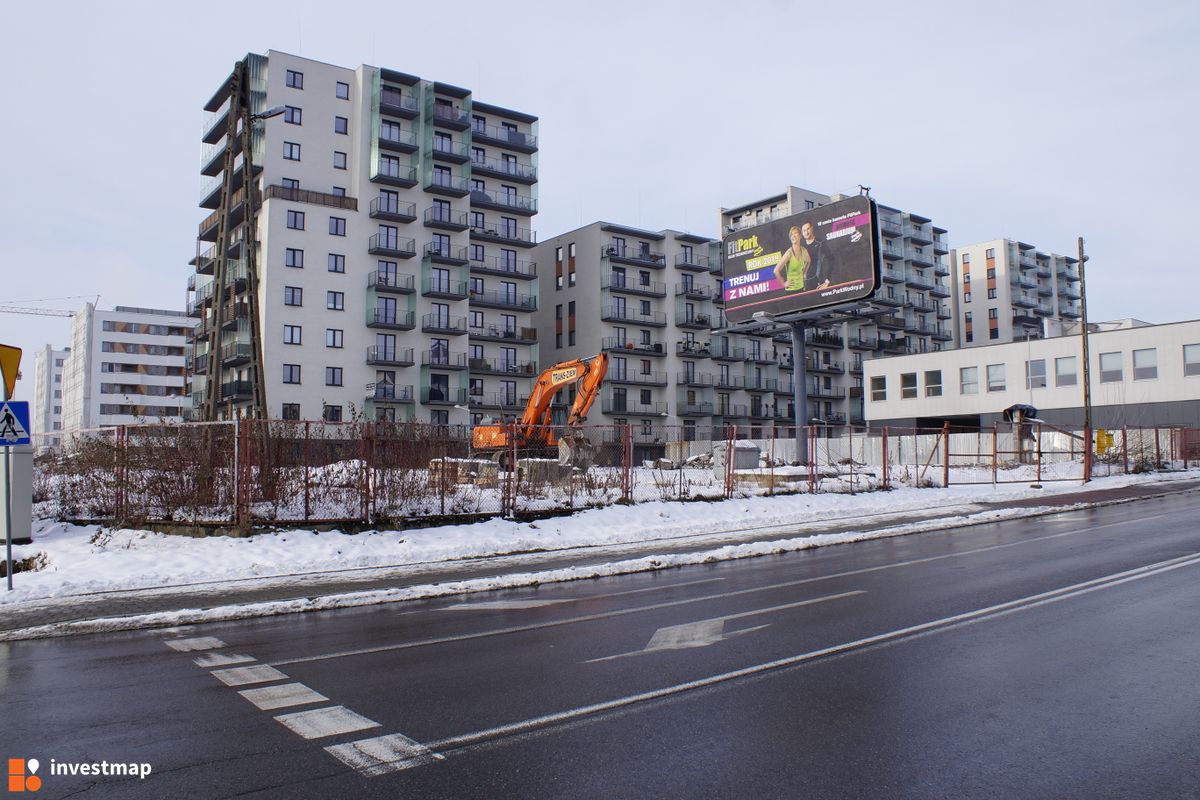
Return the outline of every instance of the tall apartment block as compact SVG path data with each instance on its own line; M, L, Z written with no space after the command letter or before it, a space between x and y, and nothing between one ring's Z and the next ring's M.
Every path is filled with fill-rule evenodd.
M864 420L862 359L889 355L928 352L954 347L955 335L951 306L946 301L951 297L948 231L924 216L878 203L882 284L870 307L844 315L841 320L811 331L806 339L809 416L829 424L859 423ZM716 421L745 424L767 419L754 411L765 403L753 378L759 367L778 370L780 387L793 375L790 330L771 336L725 333L712 337L712 352L730 355L729 360L716 361L719 380L728 372L735 384L743 378L747 385L718 388ZM839 198L791 186L784 193L720 212L721 231L728 234L823 205ZM771 416L780 421L792 420L791 388L776 395Z
M63 376L65 363L70 353L70 347L58 351L48 344L35 353L35 373L33 407L30 422L36 445L42 447L56 447L60 445L62 436Z
M200 224L189 314L202 321L191 355L193 400L203 400L209 357L219 358L219 418L249 414L254 380L249 288L242 249L248 225L256 222L258 303L267 415L274 418L345 420L359 413L370 419L465 424L471 408L478 417L517 412L538 369L538 340L532 320L538 297L531 218L537 213L537 117L476 100L469 90L376 66L339 67L271 50L245 56L251 112L284 106L284 114L255 123L250 136L253 170L249 177L238 145L228 238L227 287L219 299L214 288L227 126L231 103L230 80L224 81L206 105L201 172L208 180L199 205L213 212ZM217 299L222 303L223 351L208 352ZM246 185L257 201L257 220L246 220Z
M62 428L68 434L92 428L163 421L179 421L190 404L185 387L185 350L195 323L180 311L117 306L113 311L98 310L89 302L73 317L71 349L63 367Z
M1027 243L1006 239L998 239L955 249L952 255L955 271L955 301L959 340L966 347L1001 343L1059 335L1065 322L1072 323L1081 318L1078 260L1074 257L1042 252Z
M709 331L720 324L720 243L710 238L672 230L651 231L605 222L596 222L539 244L534 257L547 273L541 289L541 306L535 315L539 338L557 362L607 352L611 358L601 398L588 418L590 424L633 424L636 444L651 441L665 424L694 428L711 424L717 387ZM572 403L575 391L570 386L565 400ZM553 283L547 271L554 265ZM769 396L764 373L764 397Z

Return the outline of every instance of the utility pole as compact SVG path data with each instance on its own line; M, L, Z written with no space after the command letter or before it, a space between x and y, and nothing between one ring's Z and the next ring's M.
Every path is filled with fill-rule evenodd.
M794 387L793 385L795 434L798 458L802 465L809 466L809 461L807 427L809 423L807 403L806 335L807 325L803 322L797 321L790 324L792 341Z
M1081 303L1081 330L1083 369L1082 368L1085 444L1085 469L1084 482L1090 481L1090 470L1092 443L1092 422L1089 339L1085 275L1085 263L1088 258L1084 252L1084 238L1077 237Z

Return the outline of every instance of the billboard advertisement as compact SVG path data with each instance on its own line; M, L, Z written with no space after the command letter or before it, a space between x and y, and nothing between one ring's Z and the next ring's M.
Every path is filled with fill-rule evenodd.
M875 202L868 197L855 196L746 229L723 238L724 255L723 288L726 316L731 324L750 321L756 311L776 315L830 308L869 298L877 289L879 260Z

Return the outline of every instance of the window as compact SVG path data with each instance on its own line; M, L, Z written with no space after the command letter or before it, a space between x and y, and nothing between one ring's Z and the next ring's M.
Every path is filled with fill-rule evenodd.
M343 330L327 328L326 331L326 348L337 348L339 349L343 347Z
M1184 372L1185 377L1190 376L1200 376L1200 344L1185 344L1183 348Z
M1026 389L1046 388L1047 384L1046 363L1044 359L1025 361L1025 369Z
M290 88L303 89L303 73L292 70L286 70L286 86Z
M327 291L327 309L332 310L344 310L344 292L331 291Z
M997 290L994 288L989 288L987 291L987 299L991 300L997 298Z
M1133 366L1133 380L1149 380L1157 378L1157 365L1156 348L1134 350L1132 354Z
M303 268L304 256L304 251L300 249L290 248L285 249L285 266L287 267L300 269Z
M291 190L298 190L300 187L300 183L298 179L288 178L282 178L281 181L283 188Z
M1004 364L987 365L987 392L1001 392L1006 390L1006 377Z
M298 345L302 344L302 330L301 326L295 325L284 325L283 338L283 343L290 345Z
M905 373L901 375L901 399L912 399L917 397L917 377L916 373Z
M345 273L345 256L341 254L337 254L329 253L327 261L328 271L336 273Z
M297 403L284 403L282 405L281 418L285 420L300 420L300 405Z
M288 306L302 306L303 302L303 287L284 286L284 304Z
M940 370L925 371L925 397L938 397L942 396L942 374Z
M283 115L285 123L300 125L302 124L302 109L290 106L285 106L284 115Z
M325 385L330 386L343 386L343 368L327 366L325 369Z
M978 368L973 366L960 368L960 394L966 395L978 393Z
M986 269L986 277L989 279L995 279L996 275L996 271L994 267Z
M339 151L334 151L333 156L333 165L335 169L343 170L347 169L347 153Z
M988 248L985 252L985 257L992 260L995 256L995 252L994 248Z
M348 134L348 119L345 117L335 116L334 121L334 132L337 134Z
M972 293L969 291L964 291L964 303L968 303L972 302Z
M323 409L323 420L327 422L342 422L342 407L339 405L325 405Z
M341 197L346 197L346 188L338 186L331 187L331 192L334 196Z
M301 147L300 143L288 142L285 141L283 147L283 158L287 160L301 161Z
M998 319L998 309L993 307L988 309L988 320L994 320Z
M1117 352L1110 352L1099 354L1100 380L1101 383L1112 382L1119 382L1123 380L1123 374L1121 353Z
M886 376L873 376L871 379L871 401L882 401L886 400Z
M962 255L961 262L964 264L970 264L970 253L963 253Z
M1073 386L1077 384L1076 359L1073 355L1069 357L1061 357L1055 359L1056 386L1060 387L1065 386Z
M329 219L329 234L336 236L346 236L346 219L332 216Z
M294 364L282 364L283 379L284 384L301 384L301 369L300 365Z
M287 210L286 224L288 229L305 230L305 212L292 210Z
M350 89L349 84L342 82L337 82L335 86L335 94L338 99L348 100L350 96Z
M999 339L999 328L991 328L989 331L989 339Z

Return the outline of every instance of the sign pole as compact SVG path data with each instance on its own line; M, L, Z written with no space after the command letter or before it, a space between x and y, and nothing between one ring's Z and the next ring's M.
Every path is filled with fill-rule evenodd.
M12 461L11 457L12 447L7 445L4 447L5 475L3 483L3 497L5 520L6 566L7 591L13 591L13 573L14 569L12 553L12 546L13 532L11 506ZM9 399L7 385L7 381L0 381L5 384L0 390L5 404Z
M806 434L806 427L808 423L807 396L806 388L807 384L805 335L807 326L802 322L793 322L791 326L794 374L794 414L795 436L799 461L809 467L808 440Z

